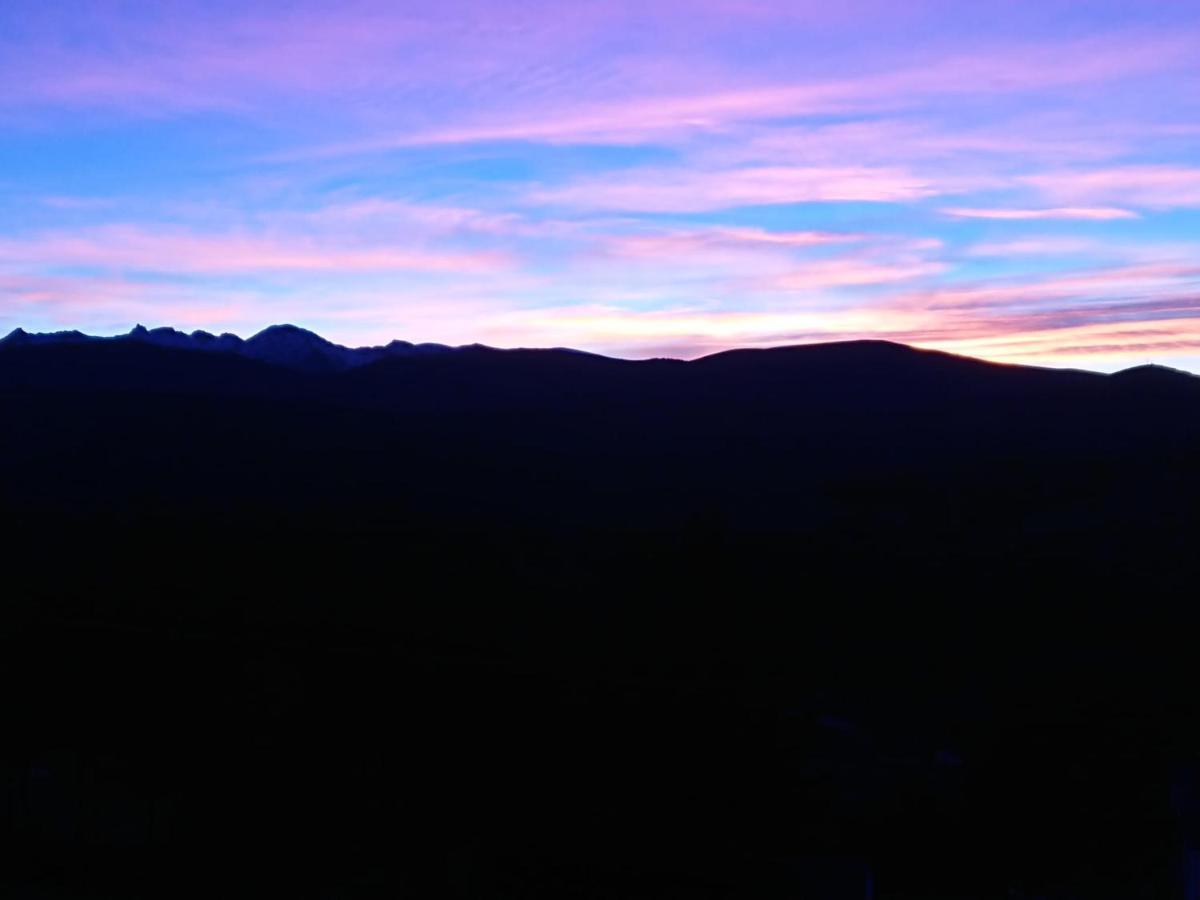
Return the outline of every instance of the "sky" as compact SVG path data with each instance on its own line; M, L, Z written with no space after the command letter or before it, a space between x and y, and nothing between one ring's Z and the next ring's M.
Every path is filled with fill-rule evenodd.
M0 330L124 332L136 324L247 334L288 321L353 347L401 340L521 346L567 346L630 358L698 356L724 349L875 337L1002 361L1107 370L1153 362L1200 372L1200 2L1191 0L472 0L341 2L5 0L0 6Z

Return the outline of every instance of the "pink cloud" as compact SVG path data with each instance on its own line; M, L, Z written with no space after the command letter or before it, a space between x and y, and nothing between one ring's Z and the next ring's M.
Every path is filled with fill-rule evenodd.
M381 224L398 224L417 225L425 231L445 233L464 231L498 234L513 234L529 223L513 212L489 212L469 207L418 203L382 198L366 198L327 206L294 216L320 226L338 226L363 223L373 226Z
M1143 362L1200 348L1200 315L1160 323L1161 327L1132 329L1125 322L1081 324L1038 329L1035 322L1023 322L1020 328L999 324L990 332L982 330L975 336L966 336L943 343L941 348L1001 361L1026 363L1077 366L1081 363L1114 368L1130 365L1132 361Z
M1073 117L1067 120L1051 116L1026 115L987 126L955 126L909 118L875 117L824 125L787 125L776 122L744 127L728 135L729 141L720 141L724 134L717 135L715 145L697 151L705 162L724 165L777 162L795 165L840 165L849 160L868 165L896 165L901 161L912 163L937 163L944 178L946 164L960 161L972 170L995 166L998 158L1017 158L1023 165L1034 159L1054 164L1111 159L1146 140L1148 127L1145 123L1094 122ZM989 186L1002 186L1010 182L994 175Z
M980 283L870 296L860 302L818 301L821 286L885 285L936 272L937 263L908 263L866 259L819 260L793 283L801 301L789 301L786 285L777 285L775 295L758 296L759 309L719 309L696 304L649 310L598 301L577 306L516 310L483 319L481 325L494 343L563 344L627 356L679 355L694 356L738 346L762 346L832 340L880 338L1011 362L1076 365L1092 346L1096 365L1188 348L1200 340L1200 269L1181 264L1106 268L995 283Z
M970 308L1025 307L1054 303L1093 303L1110 298L1132 298L1143 299L1194 292L1200 284L1200 266L1178 263L1155 263L1139 265L1109 267L1033 277L1013 278L934 288L893 299L897 304L939 311Z
M966 252L970 257L1050 256L1060 257L1081 254L1110 253L1114 250L1110 245L1098 241L1072 237L1042 236L1034 236L1026 238L1007 241L990 242L973 245Z
M1088 220L1101 221L1139 218L1138 214L1132 211L1113 207L1061 207L1038 209L988 208L949 208L941 210L944 214L959 218L971 218L1005 220Z
M136 226L108 226L78 232L44 234L29 238L0 240L0 260L20 265L97 267L101 269L213 274L279 271L320 272L440 271L445 272L493 271L508 266L509 260L499 253L454 253L384 246L340 246L306 237L278 238L237 234L201 234L179 231L150 231Z
M1051 363L1080 356L1085 346L1104 347L1102 356L1115 359L1167 349L1185 349L1200 342L1200 305L1193 302L1191 309L1173 309L1168 319L1155 319L1156 309L1142 310L1146 322L1067 320L1034 317L946 316L923 311L887 307L842 309L708 310L688 306L644 312L597 304L568 308L522 310L488 318L485 328L490 340L501 345L570 345L623 356L641 357L662 355L693 357L736 347L769 346L837 340L881 339L1012 362Z
M741 226L708 226L598 237L594 251L587 250L574 256L573 282L587 284L587 296L598 302L662 301L664 297L694 296L710 303L725 300L743 304L780 299L802 292L817 296L859 286L884 284L940 273L947 267L934 258L944 249L942 242L931 238L904 238L883 234L848 234L806 231L772 231ZM581 300L580 287L573 287L572 296Z
M44 321L61 328L81 328L97 333L124 331L137 322L160 323L180 327L229 329L245 321L253 305L244 291L225 291L215 295L184 286L132 281L118 277L61 276L55 275L0 275L0 295L4 301L0 319L6 322L9 329L19 326L30 328L34 322Z
M789 292L811 292L833 288L885 284L915 279L940 274L948 268L944 263L922 260L889 263L855 258L838 258L807 263L782 276L770 279L763 284L770 290Z
M1157 209L1200 206L1200 168L1162 165L1140 165L1081 171L1070 171L1027 176L1023 180L1057 201L1072 203L1118 203Z
M301 212L280 211L258 216L258 220L267 220L284 228L314 228L323 232L344 235L356 233L377 241L381 229L404 229L406 233L438 238L457 235L479 235L500 238L562 238L631 224L627 220L595 219L576 221L548 218L535 218L508 210L487 210L464 206L413 202L383 198L369 197L324 206Z
M1144 357L1149 354L1188 352L1200 350L1200 336L1196 337L1182 337L1174 339L1131 341L1101 344L1061 344L1045 349L1041 353L1054 357L1080 356L1093 357Z
M868 167L794 168L779 166L709 171L693 171L672 169L643 170L603 179L586 180L562 187L533 190L527 198L532 203L597 209L654 212L696 212L744 206L820 202L901 202L921 199L938 193L938 188L926 180L900 170Z
M421 40L430 34L415 17L360 7L333 14L294 8L286 14L253 12L231 15L207 13L203 8L164 8L156 15L131 17L98 5L66 21L54 21L49 7L44 12L47 28L32 31L22 40L23 53L11 63L5 81L15 87L6 99L122 108L155 116L167 110L207 108L254 109L268 97L282 93L323 94L356 86L387 84L421 77L422 67L388 68L398 50L408 47L411 59L418 57ZM87 40L69 40L72 33L85 35Z
M989 241L969 246L963 251L970 258L1040 256L1063 259L1080 256L1088 256L1103 260L1112 270L1124 265L1147 266L1183 266L1185 271L1190 261L1200 257L1200 243L1183 241L1131 241L1118 235L1080 237L1065 235L1033 235L998 241Z
M310 327L332 340L351 346L382 344L396 338L457 344L480 341L486 322L504 317L522 305L521 297L538 290L539 280L517 273L483 273L474 279L455 279L444 284L398 288L396 284L351 283L337 289L335 302L317 305L311 297L329 300L329 286L309 284L306 280L263 287L251 283L238 287L127 278L117 274L0 274L0 336L18 325L29 330L76 328L95 334L126 333L135 323L204 329L213 332L229 331L246 337L271 324L290 321Z
M632 92L617 102L580 103L580 97L554 96L476 115L473 119L422 128L410 128L297 151L291 156L316 157L366 153L411 146L506 141L551 143L636 143L705 134L722 134L751 122L825 114L872 113L918 108L938 99L960 95L989 95L1028 92L1092 84L1167 69L1190 60L1200 46L1197 34L1179 33L1169 35L1108 37L1035 45L997 46L964 55L949 54L922 65L897 65L889 71L868 72L853 78L766 82L755 85L672 93L654 89L652 85L628 86ZM683 76L697 67L694 59L666 57L657 62L658 80L683 85L696 81ZM745 81L725 73L724 82Z
M702 229L687 229L651 234L634 234L618 236L605 241L605 252L611 256L656 259L707 253L717 250L765 248L802 248L857 241L863 238L859 235L812 231L770 231L760 228L728 226L714 226Z
M168 5L139 16L101 3L79 11L47 5L21 17L22 28L10 38L20 51L6 67L0 57L0 75L9 87L0 103L31 101L112 108L154 116L170 111L214 108L262 111L283 98L369 95L380 92L432 92L436 101L447 88L476 101L516 98L528 106L548 95L578 99L591 93L579 70L630 86L690 82L682 65L669 73L652 59L600 65L586 58L593 44L636 25L719 35L737 21L801 17L807 23L848 17L811 2L789 4L786 11L767 3L752 17L748 7L707 0L690 3L683 19L675 3L639 4L616 2L578 6L566 14L549 2L502 4L467 0L446 5L420 5L348 0L334 9L322 4L288 3L285 8L232 10ZM395 105L389 104L380 119L394 122ZM370 110L359 110L367 120L374 118Z

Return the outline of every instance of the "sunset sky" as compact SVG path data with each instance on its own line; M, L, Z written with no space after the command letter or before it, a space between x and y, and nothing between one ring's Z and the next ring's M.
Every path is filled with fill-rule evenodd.
M1152 361L1200 372L1200 3L1195 0L565 0L442 0L438 3L6 0L0 6L0 331L75 329L113 335L139 323L250 334L271 323L294 322L349 346L403 340L523 346L569 346L628 357L700 355L725 348L878 337L1000 360L1109 370Z

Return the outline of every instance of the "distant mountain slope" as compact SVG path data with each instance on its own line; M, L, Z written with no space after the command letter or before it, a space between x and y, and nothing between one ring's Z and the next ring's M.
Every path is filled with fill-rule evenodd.
M108 337L89 336L78 331L30 333L19 327L0 340L0 348L59 345L139 343L167 348L219 352L251 358L298 370L324 372L355 368L390 359L420 357L450 353L484 356L524 354L541 358L569 356L601 360L610 358L566 348L506 351L475 344L456 348L434 343L414 344L396 339L383 346L348 348L291 324L269 326L246 340L227 332L217 336L204 331L184 332L168 327L148 329L139 324L127 334ZM719 352L693 361L696 365L724 373L750 368L761 372L787 370L794 373L801 367L836 366L844 376L869 371L877 375L886 367L917 373L914 360L923 359L927 372L940 365L943 370L990 367L992 371L1064 371L990 363L937 351L920 350L893 342L878 340L859 340L757 349L742 349ZM1200 385L1200 379L1178 369L1146 364L1117 374L1140 378L1149 377L1185 384ZM652 363L678 362L658 359Z
M351 349L331 342L311 332L292 325L271 326L245 340L228 332L217 337L205 331L195 331L189 334L167 327L151 329L138 325L129 334L103 338L87 336L77 331L31 334L19 328L0 340L0 346L41 346L59 344L104 343L139 343L168 348L228 353L306 371L335 371L367 364L387 357L444 352L450 348L436 344L415 345L401 341L393 341L386 346Z
M102 508L113 484L154 484L186 512L189 502L218 504L231 515L277 507L338 509L338 516L400 521L411 515L482 526L496 521L651 526L705 517L739 528L809 528L843 518L858 503L864 517L930 518L919 497L937 496L959 505L986 502L1035 518L1043 513L1033 501L1018 511L1026 490L1049 498L1075 492L1061 521L1081 521L1081 492L1093 490L1101 503L1132 504L1128 484L1111 478L1085 489L1094 468L1165 473L1200 448L1200 379L1166 369L1139 369L1113 375L1001 365L884 342L866 341L726 352L689 362L670 360L627 361L565 350L510 350L401 344L350 351L292 326L278 326L246 340L156 329L110 339L13 333L0 346L0 402L10 427L0 447L1 462L26 476L8 489L11 501L74 508L85 494Z

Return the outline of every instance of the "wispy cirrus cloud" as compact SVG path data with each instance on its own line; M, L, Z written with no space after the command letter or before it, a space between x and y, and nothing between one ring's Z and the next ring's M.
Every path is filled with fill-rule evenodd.
M944 168L947 164L966 163L968 170L988 171L1011 160L1026 169L1030 164L1057 165L1110 160L1138 146L1155 128L1147 123L1098 122L1074 115L1016 113L1000 121L981 124L945 120L936 115L926 118L910 115L862 115L849 120L808 124L770 123L742 128L730 133L728 142L719 140L699 151L702 160L729 165L788 162L793 165L838 165L850 160L869 165L934 165ZM998 173L993 173L993 182L999 183Z
M1137 213L1129 210L1113 207L1063 207L1036 209L1002 208L974 208L952 207L941 210L946 215L958 218L991 219L996 220L1054 220L1109 221L1119 219L1135 219L1140 217Z
M937 262L930 262L928 271L887 270L885 263L865 260L854 270L852 260L820 261L797 282L798 294L788 303L788 291L759 296L759 308L735 309L680 303L665 309L634 309L601 301L562 308L520 310L487 320L487 329L496 340L512 340L520 333L525 341L562 344L587 334L586 348L632 356L672 355L690 357L733 347L871 338L884 339L1016 362L1070 365L1086 355L1118 366L1133 356L1185 352L1200 344L1200 270L1183 262L1103 267L947 287L936 284ZM821 290L869 283L884 290L856 303ZM925 276L934 280L914 290L904 283Z
M529 142L550 144L667 142L690 135L719 133L754 122L838 114L868 114L917 109L940 99L964 95L1002 95L1101 83L1133 74L1172 68L1200 48L1199 31L1120 38L1094 38L1036 45L996 46L970 54L947 53L931 64L898 64L884 71L866 61L867 73L853 77L768 81L734 89L715 86L707 90L669 93L643 89L619 102L557 104L555 97L545 98L543 108L498 109L476 116L476 120L427 128L414 128L310 147L293 155L300 158L362 154L409 147L504 142ZM687 83L675 73L667 79L673 83ZM683 70L693 65L683 58L676 63Z
M926 310L883 306L878 309L715 310L684 306L639 312L603 305L524 310L490 318L484 328L493 341L512 344L532 336L539 345L577 345L576 335L589 334L587 348L632 357L667 356L692 358L737 347L762 347L840 340L881 339L1013 362L1044 364L1077 364L1079 358L1091 355L1119 366L1147 353L1186 352L1200 346L1200 302L1194 297L1189 307L1182 299L1170 307L1142 310L1145 319L1110 318L1092 321L1048 314L1039 319L963 317L952 320Z
M729 225L651 227L643 223L640 230L591 235L573 259L575 276L591 285L688 282L706 293L750 297L787 296L809 289L815 297L826 289L885 283L943 271L946 267L939 258L945 248L943 242L933 237L903 237L880 233L820 231L793 231ZM619 276L611 277L615 265Z
M464 344L481 341L491 321L521 314L543 285L538 279L516 272L482 273L472 280L426 281L365 280L350 283L308 279L224 284L216 291L205 281L139 277L137 273L75 271L64 273L0 274L0 336L17 326L47 330L79 328L95 334L125 333L136 323L232 332L246 337L273 323L290 322L314 329L349 346L379 345L401 336L414 340Z
M755 250L763 248L801 248L816 247L860 241L863 235L816 231L773 231L761 228L730 226L711 226L706 228L684 228L648 233L621 234L604 240L604 251L607 255L623 258L645 258L657 260L694 254L707 254L731 250Z
M492 271L509 266L511 260L497 252L451 252L387 246L339 246L308 237L281 238L247 234L203 234L174 229L152 231L139 226L119 226L115 225L73 232L55 232L14 239L0 239L0 262L22 266L79 267L146 272L200 274L206 275L279 271L304 272L371 272L404 271L463 272Z
M780 21L810 28L819 21L849 27L854 17L811 2L730 5L712 0L695 0L684 10L675 2L584 4L567 15L547 0L508 4L471 0L428 6L400 6L375 0L348 0L336 9L314 2L187 5L162 5L149 13L123 4L42 4L16 0L0 13L0 73L8 86L0 105L29 104L72 109L89 108L150 117L204 111L262 114L299 100L339 106L365 123L409 118L436 141L428 120L445 118L440 98L451 90L471 112L515 100L526 108L567 108L583 96L597 103L614 89L638 92L694 84L703 60L687 46L706 44L711 56L733 23L752 29ZM671 62L637 47L612 59L594 50L649 27L689 37L672 47ZM881 0L857 0L858 9L879 7Z
M809 295L826 289L886 284L911 280L941 274L949 268L945 263L928 260L912 260L905 262L884 262L852 257L816 261L797 266L790 272L767 281L764 286L776 291Z
M1193 261L1166 261L1129 265L1107 266L1045 274L980 280L952 285L938 285L915 294L896 298L891 302L940 311L968 309L991 310L1003 308L1043 308L1051 304L1077 304L1082 307L1113 299L1140 301L1168 296L1191 295L1200 289L1200 265Z
M587 179L560 187L533 189L525 199L532 204L618 211L687 213L749 206L823 202L897 202L917 200L936 195L940 189L928 180L897 169L866 167L835 167L826 168L774 166L702 171L667 169L646 169L603 179Z
M135 322L175 324L179 327L208 328L216 330L235 329L242 323L253 321L262 298L248 291L234 290L215 295L189 286L134 280L116 275L57 275L40 273L32 275L0 275L0 321L8 324L6 330L37 320L54 329L71 329L86 321L88 330L103 333L126 330Z
M983 242L969 246L965 251L967 256L987 258L991 257L1038 256L1055 257L1061 259L1083 254L1113 254L1112 246L1104 242L1086 238L1070 236L1035 236L1011 240Z
M197 6L162 6L151 15L132 15L118 3L70 10L67 3L28 11L9 22L8 41L1 42L0 67L11 87L0 103L43 103L71 108L88 107L151 116L200 110L258 112L297 96L311 101L434 85L448 78L467 82L490 67L501 68L513 62L520 41L554 37L561 43L580 29L564 19L537 20L526 11L511 9L506 23L495 13L470 21L442 11L351 0L335 11L318 4L247 4L236 10ZM438 43L452 45L473 57L447 52ZM475 4L477 14L488 12L487 4Z
M1132 165L1080 171L1065 171L1026 176L1021 180L1035 187L1045 195L1060 202L1102 203L1111 202L1128 204L1153 209L1165 209L1200 206L1200 167L1166 165Z

